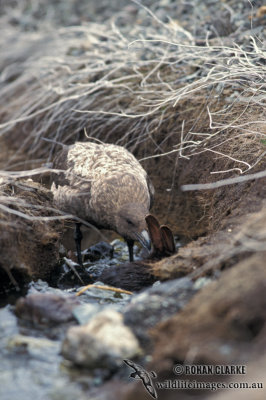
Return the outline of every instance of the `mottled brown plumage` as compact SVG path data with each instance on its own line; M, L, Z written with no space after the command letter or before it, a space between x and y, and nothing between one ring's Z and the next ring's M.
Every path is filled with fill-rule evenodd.
M111 144L100 144L92 142L78 142L69 147L65 146L56 158L54 167L66 171L55 177L52 189L57 207L66 212L74 215L100 228L113 230L120 234L129 244L130 254L132 259L132 248L134 240L139 240L143 245L147 244L145 215L146 217L152 204L154 189L145 171L133 155L123 147Z

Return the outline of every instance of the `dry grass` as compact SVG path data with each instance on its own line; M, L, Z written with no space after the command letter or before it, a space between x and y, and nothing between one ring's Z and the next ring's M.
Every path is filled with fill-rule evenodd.
M92 24L82 26L58 28L48 24L47 19L39 25L37 31L19 32L8 23L10 14L1 15L0 53L1 87L0 108L1 112L0 139L14 149L13 155L4 164L5 170L39 167L50 162L55 151L55 143L44 142L41 138L49 138L58 142L71 143L79 139L84 139L86 128L87 135L105 141L124 145L137 154L144 154L141 160L172 155L179 159L189 159L204 152L221 161L221 169L208 171L210 175L215 174L212 181L217 179L216 174L221 178L246 173L254 168L258 169L265 156L266 131L265 126L265 50L260 40L254 36L240 43L228 39L207 39L199 45L195 37L175 22L164 23L152 15L153 23L148 27L135 25L129 33L122 32L112 19L104 26ZM19 8L8 13L19 13ZM152 14L147 8L147 14Z

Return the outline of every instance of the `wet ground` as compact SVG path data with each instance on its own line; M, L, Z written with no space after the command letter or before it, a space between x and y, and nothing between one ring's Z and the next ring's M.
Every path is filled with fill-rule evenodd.
M126 331L120 339L122 344L128 334L130 354L143 362L149 357L151 345L148 329L183 307L197 290L197 284L186 278L165 283L155 282L153 286L141 292L129 294L104 289L102 282L97 282L97 278L104 270L125 262L128 257L128 251L125 243L117 239L110 244L100 243L83 252L84 260L83 274L75 262L63 256L50 284L44 281L31 282L23 288L21 292L11 291L2 303L0 311L0 400L59 399L84 399L107 380L117 377L125 382L129 381L128 367L123 364L123 351L119 356L111 352L102 362L98 360L98 354L88 355L82 362L79 355L81 342L76 346L68 336L74 326L82 328L105 312L108 317L114 315L115 323L115 327L119 327L119 317L123 318L122 329ZM78 297L77 294L83 286L79 279L101 286L89 288ZM92 357L97 357L92 368L82 364ZM136 260L141 258L141 249L136 245L134 249ZM93 347L96 349L98 342L102 347L105 339L101 337ZM78 271L79 276L73 271L75 267ZM108 337L107 331L103 336ZM113 339L117 342L116 335Z
M83 285L68 265L75 264L72 260L64 258L52 283L54 287L43 281L32 282L24 287L21 292L11 291L6 298L2 300L0 315L0 351L1 355L0 372L0 400L11 399L58 399L83 398L83 388L93 386L102 382L101 374L95 376L72 369L60 354L63 336L70 325L83 324L89 320L94 314L107 307L117 310L121 310L130 301L131 295L113 293L115 292L96 289L89 289L77 299L75 295ZM26 313L25 308L18 311L19 317L15 315L15 303L19 297L27 295L37 294L55 295L59 298L69 298L75 305L72 317L69 321L54 322L48 321L55 309L56 298L41 309L39 304L34 303L30 312ZM87 273L95 278L95 273L100 273L102 269L121 262L126 256L126 246L118 240L113 243L114 249L114 255L111 259L109 255L93 262L85 261L84 266ZM66 308L58 312L61 317L66 316ZM48 318L42 321L45 312Z

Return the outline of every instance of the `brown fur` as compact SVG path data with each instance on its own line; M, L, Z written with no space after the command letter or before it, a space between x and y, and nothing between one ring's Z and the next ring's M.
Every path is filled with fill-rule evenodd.
M170 256L175 253L175 245L173 235L170 229L166 226L160 226L156 218L152 214L145 217L149 233L153 246L153 250L149 258L143 261L133 262L128 263L106 269L99 278L99 280L109 285L133 291L138 291L154 283L157 279L153 273L152 270L154 263L164 257Z

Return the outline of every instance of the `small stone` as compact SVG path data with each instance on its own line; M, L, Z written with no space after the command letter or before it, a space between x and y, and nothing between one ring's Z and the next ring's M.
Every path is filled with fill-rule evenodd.
M88 303L90 304L82 304L78 306L73 310L73 314L76 319L80 325L86 324L87 323L101 310L101 306L97 304L92 304Z
M183 309L186 304L196 292L196 291L190 278L185 277L162 283L157 283L150 288L137 295L132 297L131 302L124 308L123 312L125 323L131 328L143 347L145 348L150 345L150 339L149 330L154 327L157 323L161 322L168 318L172 315Z
M87 249L83 254L84 254L84 260L96 261L102 258L111 258L113 257L114 249L112 245L106 242L102 241Z
M56 294L50 293L35 293L31 294L24 298L19 298L16 304L15 311L16 315L20 318L24 320L30 321L35 326L51 325L63 323L70 321L74 318L72 313L73 309L80 304L79 300L73 296L60 296Z
M203 288L203 287L212 282L213 282L213 279L206 277L201 277L197 279L194 284L194 289L198 290Z
M124 325L122 315L116 311L108 309L101 312L91 319L91 321L86 325L78 327L73 327L68 330L67 334L62 346L62 353L65 358L80 366L86 367L92 369L100 368L114 370L121 366L125 358L133 358L140 354L141 350L138 341L130 329Z

